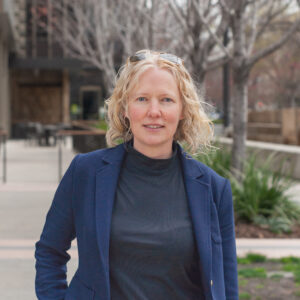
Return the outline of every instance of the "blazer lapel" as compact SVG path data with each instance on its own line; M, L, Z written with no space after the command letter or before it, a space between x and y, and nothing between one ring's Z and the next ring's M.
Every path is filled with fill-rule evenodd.
M109 253L110 231L112 212L116 188L123 158L125 151L123 144L110 150L109 154L103 158L104 164L98 171L96 175L96 200L95 207L96 227L97 239L103 270L104 268L104 275L106 283L106 291L102 291L106 294L108 300L110 297L109 268Z
M210 191L209 184L204 179L203 172L195 161L187 156L187 154L182 151L181 159L182 163L185 184L190 210L192 221L200 263L200 271L202 276L203 286L206 295L211 295L211 266L212 262L211 251L211 240L210 217Z

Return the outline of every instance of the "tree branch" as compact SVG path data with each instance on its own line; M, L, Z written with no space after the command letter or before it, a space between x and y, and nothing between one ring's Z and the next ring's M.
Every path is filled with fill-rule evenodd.
M299 27L300 29L300 17L291 27L280 39L264 49L261 50L255 53L249 60L247 65L249 66L253 66L257 61L268 55L272 53L278 49L286 42L290 39L292 35L296 32Z

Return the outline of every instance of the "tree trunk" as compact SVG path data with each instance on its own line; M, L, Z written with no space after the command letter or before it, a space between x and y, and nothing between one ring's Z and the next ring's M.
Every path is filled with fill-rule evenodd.
M243 164L245 160L246 152L246 147L245 143L247 138L247 123L248 115L247 117L248 97L248 89L247 84L249 75L245 73L245 69L235 68L237 69L233 69L234 86L233 87L233 118L232 122L233 126L233 135L232 158L232 168L236 175L239 180L243 171Z

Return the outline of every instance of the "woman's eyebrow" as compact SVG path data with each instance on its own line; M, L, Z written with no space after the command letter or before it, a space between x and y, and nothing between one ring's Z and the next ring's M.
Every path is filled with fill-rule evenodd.
M161 92L163 93L158 93L159 97L165 97L176 98L176 95L172 93L168 92ZM146 92L140 91L142 92L137 92L132 94L133 97L140 96L147 96L151 94L152 93Z

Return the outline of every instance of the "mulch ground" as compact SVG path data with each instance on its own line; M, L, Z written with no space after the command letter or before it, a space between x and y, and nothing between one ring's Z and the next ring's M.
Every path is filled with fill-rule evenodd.
M292 232L290 233L283 233L277 234L265 228L263 228L257 225L244 223L240 222L236 222L235 230L236 234L236 238L299 238L300 240L300 225L297 225L292 228Z
M239 286L240 300L244 299L255 300L281 300L285 299L292 300L300 300L300 283L295 282L294 278L239 278ZM263 228L257 225L240 222L236 222L235 230L237 238L300 238L300 224L293 227L291 233L285 233L277 234L272 232L266 228ZM255 268L260 267L264 268L266 272L282 270L282 263L268 261L263 263L256 263L248 265L238 265L238 269L247 268Z

